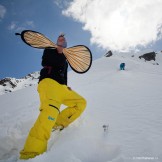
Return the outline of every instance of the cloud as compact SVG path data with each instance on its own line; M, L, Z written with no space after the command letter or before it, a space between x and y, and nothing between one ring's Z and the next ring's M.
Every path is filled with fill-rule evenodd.
M26 21L23 23L22 24L18 22L14 21L12 21L8 27L8 30L12 30L16 32L19 32L28 28L34 28L34 26L35 26L33 21Z
M162 0L136 0L132 1L128 0L81 0L83 1L77 0L73 0L69 5L63 12L64 16L72 17L76 21L83 23L83 29L90 31L91 35L91 43L95 44L105 49L109 48L109 49L121 51L122 50L129 50L134 49L140 46L144 47L152 43L153 43L162 38L162 16L161 12L162 6Z
M1 21L4 17L6 13L6 8L4 6L0 5L0 19Z
M53 0L53 3L57 6L62 9L66 7L68 7L69 4L71 0L65 0L67 1L63 0Z

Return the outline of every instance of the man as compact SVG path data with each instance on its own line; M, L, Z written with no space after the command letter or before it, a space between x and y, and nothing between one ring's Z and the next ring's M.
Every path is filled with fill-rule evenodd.
M63 48L66 48L67 44L64 35L59 35L57 42L57 49L45 49L42 58L42 64L43 68L40 73L40 77L38 86L38 90L40 98L40 113L34 125L31 129L25 143L24 148L20 153L20 159L26 159L33 158L38 155L41 154L47 150L47 143L49 138L51 134L52 128L56 129L58 128L62 129L65 128L76 119L79 117L84 110L86 106L86 100L74 91L69 87L67 85L67 69L68 65L65 57L63 53ZM60 112L60 108L61 104L67 105L67 108Z
M121 63L120 66L120 70L125 70L125 63Z

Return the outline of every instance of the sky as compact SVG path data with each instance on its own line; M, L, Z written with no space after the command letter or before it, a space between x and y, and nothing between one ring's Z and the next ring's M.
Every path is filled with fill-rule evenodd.
M0 0L0 79L7 77L14 77L19 78L23 77L29 73L41 70L41 59L43 50L32 48L23 43L19 37L14 35L16 31L20 33L24 30L28 29L37 31L42 33L54 42L56 42L57 37L61 32L65 32L69 48L70 47L80 44L86 45L92 52L93 56L93 60L103 56L107 51L111 50L116 52L127 51L137 52L148 48L157 51L161 51L162 37L162 16L161 12L162 4L162 0L112 0L47 0L34 0L36 1L28 0L6 0Z

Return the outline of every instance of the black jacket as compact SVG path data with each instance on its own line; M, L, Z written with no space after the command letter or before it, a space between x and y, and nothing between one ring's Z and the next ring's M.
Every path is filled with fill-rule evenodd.
M49 78L53 79L58 82L58 83L67 85L67 72L68 64L66 60L66 56L65 58L64 54L59 54L57 51L57 49L45 49L42 57L42 66L45 68L41 69L40 76L39 82L40 81L45 78Z

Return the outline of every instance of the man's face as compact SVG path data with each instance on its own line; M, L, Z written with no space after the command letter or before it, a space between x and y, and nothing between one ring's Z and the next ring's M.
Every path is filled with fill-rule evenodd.
M65 42L65 38L63 37L59 37L57 41L57 45L62 46L63 46Z

